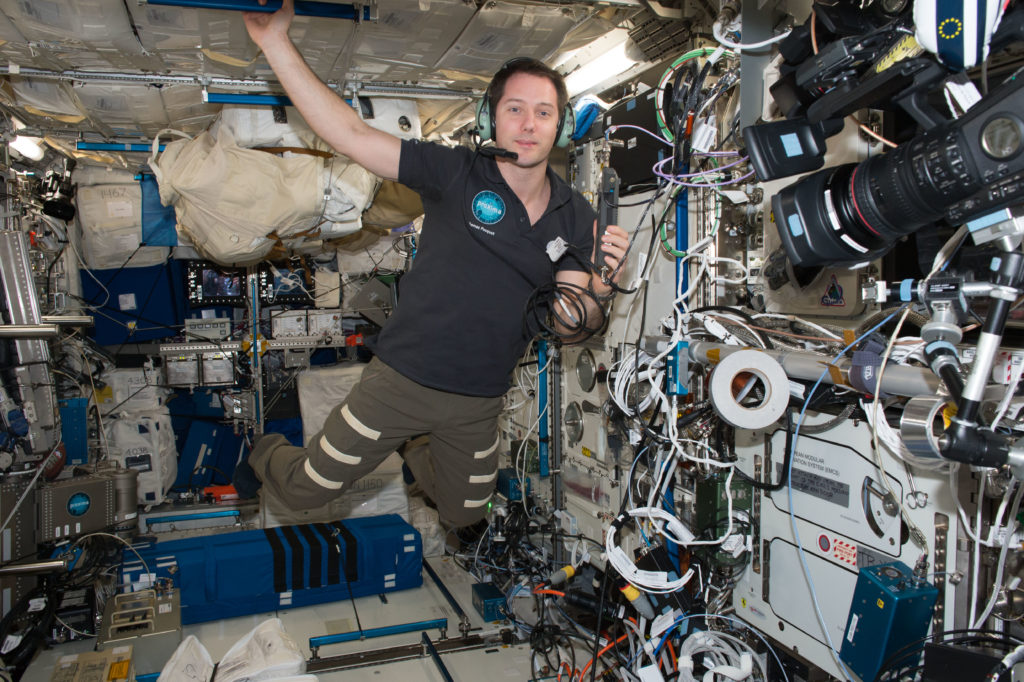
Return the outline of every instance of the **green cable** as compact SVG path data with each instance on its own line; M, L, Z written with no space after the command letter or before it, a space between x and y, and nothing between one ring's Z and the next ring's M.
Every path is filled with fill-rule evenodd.
M687 256L687 253L678 251L669 244L667 234L667 220L662 220L660 228L660 238L664 248L668 254L676 258L682 258Z
M667 210L660 224L660 239L664 248L668 254L676 258L682 258L688 256L687 252L681 252L675 249L668 241L667 228ZM714 193L716 202L715 213L715 223L709 234L710 237L714 237L720 228L722 212L721 192L716 189ZM717 157L707 157L716 167L721 163ZM676 190L669 199L669 202L673 201L678 193L682 188L678 186Z
M658 91L663 92L666 81L675 71L680 66L687 61L695 58L708 56L721 48L704 47L706 48L698 48L685 53L679 57L669 66L660 79L657 87ZM671 142L674 142L674 135L670 129L662 114L663 107L658 103L656 98L656 116L660 132ZM722 50L726 56L734 56L733 52L729 50Z
M661 217L659 231L662 244L667 253L676 258L682 258L687 256L687 253L678 251L669 243L667 233L667 219L677 195L682 188L677 186L668 198L666 208Z

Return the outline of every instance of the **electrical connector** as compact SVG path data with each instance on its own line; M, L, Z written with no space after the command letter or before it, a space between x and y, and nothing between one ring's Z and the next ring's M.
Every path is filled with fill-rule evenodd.
M557 587L567 583L575 576L576 570L572 565L566 565L551 574L547 582L550 587Z
M646 596L631 584L627 583L619 589L627 599L635 608L638 614L649 621L655 619L655 614L653 606Z

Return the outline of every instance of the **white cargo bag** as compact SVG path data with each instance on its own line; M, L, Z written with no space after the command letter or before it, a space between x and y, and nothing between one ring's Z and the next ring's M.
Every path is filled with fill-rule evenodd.
M306 659L295 640L285 632L282 621L278 618L271 618L261 623L251 631L236 642L221 659L217 667L213 682L259 682L299 676L306 672Z
M303 428L303 442L306 446L318 432L322 429L328 415L338 409L351 390L359 382L366 363L346 363L327 367L317 367L299 373L296 382Z
M440 524L439 514L437 510L427 506L424 496L415 495L408 497L409 523L421 534L423 558L443 556L445 552L445 532Z
M165 406L162 411L139 413L127 413L106 423L106 436L111 458L125 468L138 470L138 502L142 505L156 505L163 501L177 476L177 454L170 416Z
M224 105L218 120L211 129L214 135L219 135L223 129L227 128L238 145L245 148L260 147L291 147L328 149L326 143L321 142L317 146L318 138L295 107L284 107L285 121L281 122L275 118L274 110L269 107L254 107L234 105Z
M107 386L103 389L97 391L96 400L104 416L111 413L153 411L161 408L171 391L160 386L160 371L151 367L144 368L128 368L110 369L103 373L100 378Z
M86 186L115 184L119 185L130 184L138 184L136 177L136 171L113 168L108 166L88 165L80 161L72 173L72 182L80 189Z
M272 108L226 105L222 108L220 117L212 130L217 136L222 128L228 128L237 144L243 147L297 147L328 150L329 146L315 134L295 107L284 107L284 121L276 119ZM413 99L374 98L368 98L373 117L365 117L362 105L354 108L358 115L370 126L403 139L420 139L422 131L417 102Z
M141 186L137 183L125 184L101 184L79 187L75 197L78 219L82 229L83 258L90 269L110 269L152 266L164 263L169 258L169 248L158 246L141 246L142 225L141 204Z
M290 237L313 228L320 222L324 199L323 159L314 156L298 155L284 158L260 151L241 148L236 145L230 131L222 128L216 139L207 131L192 139L180 132L164 130L155 137L149 162L159 185L161 202L175 207L178 225L190 238L196 249L206 257L218 263L244 265L256 263L266 256L279 238ZM163 152L158 154L160 140L169 134L184 138L167 143Z

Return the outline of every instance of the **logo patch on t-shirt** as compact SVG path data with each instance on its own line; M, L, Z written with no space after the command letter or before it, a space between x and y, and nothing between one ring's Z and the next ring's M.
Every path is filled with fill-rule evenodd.
M485 224L491 225L500 221L503 217L505 213L505 204L503 200L499 195L492 191L485 190L478 193L472 200L472 213L476 219Z

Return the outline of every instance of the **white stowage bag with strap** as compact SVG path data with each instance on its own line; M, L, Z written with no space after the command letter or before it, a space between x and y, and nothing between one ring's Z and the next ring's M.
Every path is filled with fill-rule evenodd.
M262 622L236 642L216 666L206 647L193 635L186 637L161 671L157 682L261 682L265 680L277 682L316 682L317 676L305 673L305 659L297 644L285 631L280 618L272 618Z
M292 237L315 228L322 218L324 195L324 159L314 156L298 155L284 158L266 152L238 147L229 129L222 127L216 136L206 131L193 138L174 130L163 130L154 138L149 164L158 182L161 202L175 207L178 225L204 257L224 265L248 265L262 260L270 251L278 239ZM163 152L158 152L161 139L169 136L183 138L167 142Z
M150 506L161 504L177 477L177 451L168 407L164 406L158 410L122 414L117 418L107 420L104 425L104 433L111 459L119 463L122 468L138 470L137 497L140 505Z

